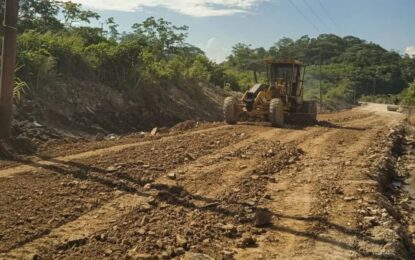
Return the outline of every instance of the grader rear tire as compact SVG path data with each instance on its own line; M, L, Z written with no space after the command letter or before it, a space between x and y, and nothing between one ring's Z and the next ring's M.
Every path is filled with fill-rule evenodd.
M238 100L234 97L228 97L224 99L223 111L225 122L228 124L236 124L238 120Z
M283 127L284 125L284 109L283 105L282 100L281 100L277 98L271 100L269 110L269 118L273 127Z
M303 104L306 110L305 111L307 114L307 124L313 124L317 122L317 103L314 101L304 101Z

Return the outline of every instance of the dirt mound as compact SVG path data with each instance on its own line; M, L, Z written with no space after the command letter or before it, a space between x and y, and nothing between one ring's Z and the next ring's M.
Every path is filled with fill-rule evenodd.
M37 122L31 122L27 120L21 121L14 120L12 128L12 137L16 138L19 137L23 137L28 138L37 143L42 142L53 139L58 139L63 136L55 130L46 126L42 125Z
M30 155L36 153L39 145L51 140L55 140L59 139L64 136L53 129L40 124L36 121L32 122L25 120L22 121L14 120L12 125L11 136L8 140L2 140L0 144L0 158L11 158L17 155Z
M221 120L221 109L224 93L221 89L205 83L188 82L184 85L165 84L121 92L96 81L81 81L77 79L67 79L62 85L33 90L29 90L26 95L17 106L15 116L17 120L16 131L25 132L30 129L29 137L34 136L38 139L49 139L59 135L91 136L100 133L107 135L112 133L122 134L144 130L149 130L156 126L161 127L169 127L180 122L188 120L199 120L212 121ZM38 125L46 127L52 132L48 134L38 133L42 127ZM185 131L190 125L183 128Z
M187 120L183 122L181 122L175 125L171 128L170 127L170 131L175 132L184 131L189 130L195 128L199 126L199 122L192 120Z

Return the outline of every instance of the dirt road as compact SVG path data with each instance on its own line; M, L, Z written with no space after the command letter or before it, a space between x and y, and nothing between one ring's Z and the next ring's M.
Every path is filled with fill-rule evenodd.
M400 125L404 119L399 113L387 112L383 105L370 104L348 111L319 116L319 125L303 128L288 126L283 129L274 129L265 124L240 124L233 126L218 124L144 138L133 136L100 146L91 143L92 150L76 148L74 144L57 148L61 153L51 152L51 156L43 155L39 158L6 163L0 169L0 259L16 258L45 259L98 259L102 258L161 259L179 258L195 259L311 259L410 258L399 215L379 183L377 167L385 158L391 139L391 129Z

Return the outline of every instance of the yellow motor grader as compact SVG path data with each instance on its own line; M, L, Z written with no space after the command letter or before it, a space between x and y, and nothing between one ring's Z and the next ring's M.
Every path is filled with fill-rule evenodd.
M227 97L224 101L223 111L225 122L229 124L236 124L242 117L255 118L270 121L273 127L282 127L284 123L303 124L312 124L316 122L317 110L317 105L315 101L303 101L305 67L302 63L296 60L265 60L268 83L264 84L257 83L253 86L243 95L242 99L235 97Z

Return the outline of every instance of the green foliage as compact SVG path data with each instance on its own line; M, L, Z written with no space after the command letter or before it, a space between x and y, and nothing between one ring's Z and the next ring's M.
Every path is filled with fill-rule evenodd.
M241 71L233 69L226 69L225 72L227 76L228 79L231 79L225 82L230 83L232 90L241 91L243 92L250 88L254 82L253 75L251 71Z
M238 81L238 71L227 68L222 64L217 64L213 62L209 62L208 71L209 69L210 76L209 78L211 83L222 88L226 87L231 90L239 91L240 89Z
M201 81L207 81L210 79L209 64L209 60L204 56L199 55L195 57L191 63L190 67L185 71L185 78L190 79L195 79Z
M211 73L211 64L200 49L184 43L186 34L187 27L179 27L172 25L162 19L156 20L151 17L139 24L133 24L134 32L123 36L119 42L112 39L87 46L84 51L87 59L98 75L100 79L119 89L128 88L136 88L148 84L159 84L163 81L200 80L204 81L209 80Z
M43 75L47 75L56 74L52 71L55 71L62 75L75 76L80 78L91 77L91 71L83 56L84 44L84 39L77 35L64 32L57 34L48 32L44 33L30 31L19 36L18 41L18 56L19 64L24 64L25 71L27 74L23 78L29 77L34 74L40 75L36 72L39 72ZM36 85L39 85L39 81L36 80ZM27 82L34 82L33 79Z
M62 12L64 17L65 25L66 25L70 28L72 27L73 23L77 23L81 22L90 23L91 19L93 19L97 20L101 17L95 12L89 11L90 10L85 11L81 9L81 4L77 3L74 3L70 1L66 1L61 3L62 7Z
M326 103L331 107L335 103L352 103L363 95L399 93L411 82L415 81L415 59L408 57L402 57L394 51L388 51L377 45L352 36L342 37L331 34L323 34L315 38L304 36L296 40L284 37L268 49L262 48L254 48L250 45L241 43L234 46L231 54L224 63L220 64L210 61L200 49L186 43L188 26L177 26L163 19L149 18L132 26L132 32L120 35L116 21L111 17L101 21L105 28L97 28L89 25L90 21L101 19L97 13L83 9L80 4L67 1L62 2L55 0L20 0L20 13L18 45L18 63L26 65L16 73L30 88L37 89L54 84L69 77L101 80L107 84L122 91L156 85L167 86L166 82L199 81L209 81L213 84L229 90L244 91L254 84L254 71L259 82L266 82L266 74L263 60L268 58L281 59L299 59L309 66L306 81L306 97L319 100L320 92L320 75L321 77L321 92ZM405 102L411 102L410 87L405 93Z
M253 77L250 77L248 72L257 71L261 72L262 61L265 57L279 60L288 59L296 59L305 63L308 67L305 82L306 89L305 93L306 98L320 100L320 75L322 81L321 85L323 100L328 106L335 103L343 104L352 103L362 95L385 94L396 94L402 91L408 83L415 80L415 59L408 56L402 57L394 51L388 51L377 45L352 36L341 37L331 34L323 34L314 39L306 35L296 40L284 37L267 50L261 48L253 48L246 44L238 44L233 47L232 53L222 66L227 67L227 73L233 75L237 80L239 90L245 90L246 86L254 84ZM264 80L265 76L261 74L260 81Z
M98 43L109 41L104 37L103 32L101 28L86 27L82 26L83 27L72 28L71 32L69 33L72 35L77 36L81 39L82 39L84 47L85 46L87 46L95 44L100 44Z
M49 30L55 31L63 29L63 25L62 25L57 17L60 9L60 2L53 0L19 0L19 23L18 25L19 31L34 30L41 31L45 32Z
M156 54L159 59L163 58L167 55L176 53L177 49L184 45L184 42L187 36L188 26L175 26L161 18L157 20L153 17L148 17L144 22L140 23L136 23L132 26L133 32L129 37L137 38L146 43L147 46L151 47L152 51Z
M112 17L106 19L103 23L106 30L87 25L93 19L101 19L97 13L83 9L81 4L68 1L20 0L21 5L18 44L18 62L26 65L16 74L33 89L40 90L45 87L55 85L69 77L101 80L107 84L122 91L155 85L169 85L162 83L170 81L178 82L185 81L211 81L223 87L224 82L230 82L236 87L235 79L226 75L224 68L210 61L200 49L186 43L188 26L177 26L163 19L157 19L150 17L142 22L133 24L131 33L124 33L121 37L117 29L118 25Z
M268 55L266 49L262 48L251 49L251 45L243 44L244 43L239 43L234 46L232 50L232 54L228 58L228 64L233 67L239 70L244 71L248 70L257 71L265 71L265 66L263 61Z
M232 91L231 85L229 83L225 83L224 90L230 92L228 91Z
M29 85L35 89L45 86L55 81L57 77L56 66L56 60L47 53L42 53L42 51L38 51L34 52L30 52L22 53L19 57L19 62L24 63L26 66L17 73L22 79L26 81Z
M116 29L120 26L114 21L116 20L112 17L109 17L105 22L108 27L109 31L108 33L107 31L107 37L108 35L109 39L114 41L118 40L119 34L118 30Z
M341 66L333 64L334 65L318 66L311 66L306 74L305 83L305 91L304 95L307 100L320 100L320 68L321 70L321 92L324 106L328 109L333 110L340 108L348 107L348 104L354 104L356 100L355 94L358 89L358 85L353 81L352 81L350 76L353 72L353 67L349 66Z
M57 77L56 66L56 59L49 51L46 47L47 47L41 39L42 34L33 32L22 35L18 39L18 55L17 59L19 64L25 64L16 74L34 88L36 89L43 85L45 85L49 82L53 81Z
M364 102L368 102L386 104L398 104L401 97L401 95L393 95L387 94L384 94L380 95L365 95L360 98L360 101Z
M326 89L325 99L337 104L341 103L345 103L352 104L355 102L354 99L354 92L353 83L348 79L344 79L340 81L334 86L331 86Z
M13 93L13 97L16 103L20 102L20 101L22 97L24 93L25 95L26 90L29 87L27 83L18 77L15 77L14 82ZM16 69L19 70L19 69L20 68Z
M414 106L415 104L415 81L411 83L408 88L405 89L401 94L402 97L401 104L405 105L409 105Z
M415 58L410 58L407 54L402 60L401 58L399 65L402 75L402 79L406 82L411 82L415 81Z

